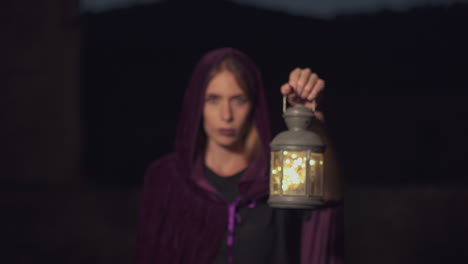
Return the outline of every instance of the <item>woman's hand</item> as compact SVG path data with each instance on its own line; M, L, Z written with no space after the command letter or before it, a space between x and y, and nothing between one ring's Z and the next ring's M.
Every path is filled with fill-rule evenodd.
M306 107L313 110L317 109L317 102L322 92L325 87L325 81L319 78L319 76L308 68L300 69L302 68L296 68L291 71L288 82L281 86L281 93L288 97L289 103L293 105L298 104L302 104ZM322 112L315 111L315 115L318 120L324 121L324 117Z

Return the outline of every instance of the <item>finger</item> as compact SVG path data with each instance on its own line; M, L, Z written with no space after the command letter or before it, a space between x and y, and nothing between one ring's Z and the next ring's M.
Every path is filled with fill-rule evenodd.
M297 85L297 82L299 78L301 71L301 69L300 68L296 68L292 71L291 72L289 78L289 82L288 82L294 89Z
M315 83L315 84L312 90L308 96L307 95L307 100L311 101L317 98L320 93L324 90L325 86L325 81L321 79L318 79Z
M301 93L301 97L304 99L308 99L309 96L313 90L314 87L318 79L319 79L317 74L313 73L312 73L309 78L306 84L305 84L303 92Z
M305 86L311 74L311 72L309 68L307 68L302 70L301 71L299 77L297 81L297 84L295 88L296 93L302 98L302 94ZM305 99L304 97L303 99Z
M288 83L284 84L281 87L281 94L283 95L287 95L293 92L293 90L292 86Z

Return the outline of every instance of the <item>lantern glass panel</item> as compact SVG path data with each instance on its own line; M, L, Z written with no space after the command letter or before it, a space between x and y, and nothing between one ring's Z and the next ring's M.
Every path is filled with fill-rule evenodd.
M306 176L307 151L283 151L283 172L282 189L282 193L286 195L305 195L306 191L306 183L305 185Z
M310 156L309 164L310 174L310 184L311 184L310 188L311 192L310 195L315 196L320 196L323 194L322 189L323 185L322 181L323 177L322 178L323 172L323 154L317 153L311 153Z
M278 194L280 193L281 171L281 151L274 151L276 152L272 152L271 159L271 178L270 176L271 181L270 192L273 194Z

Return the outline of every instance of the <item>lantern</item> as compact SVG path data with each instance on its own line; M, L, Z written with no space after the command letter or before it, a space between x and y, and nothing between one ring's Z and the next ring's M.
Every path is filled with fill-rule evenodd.
M280 133L275 137L271 143L270 192L268 203L271 207L284 208L294 208L311 209L323 204L323 154L325 149L325 145L319 136L311 131L307 130L314 116L314 112L302 105L295 105L287 109L283 114L288 130Z

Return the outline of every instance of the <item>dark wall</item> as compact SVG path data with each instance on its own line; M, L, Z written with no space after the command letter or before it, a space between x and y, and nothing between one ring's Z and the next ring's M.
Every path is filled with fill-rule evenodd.
M2 18L0 52L1 57L0 68L1 83L0 110L1 125L0 140L3 156L2 161L1 180L17 183L55 183L60 184L77 180L79 174L80 140L79 86L80 40L78 17L78 1L66 1L44 0L21 4L14 1L3 1L0 7L0 14Z

